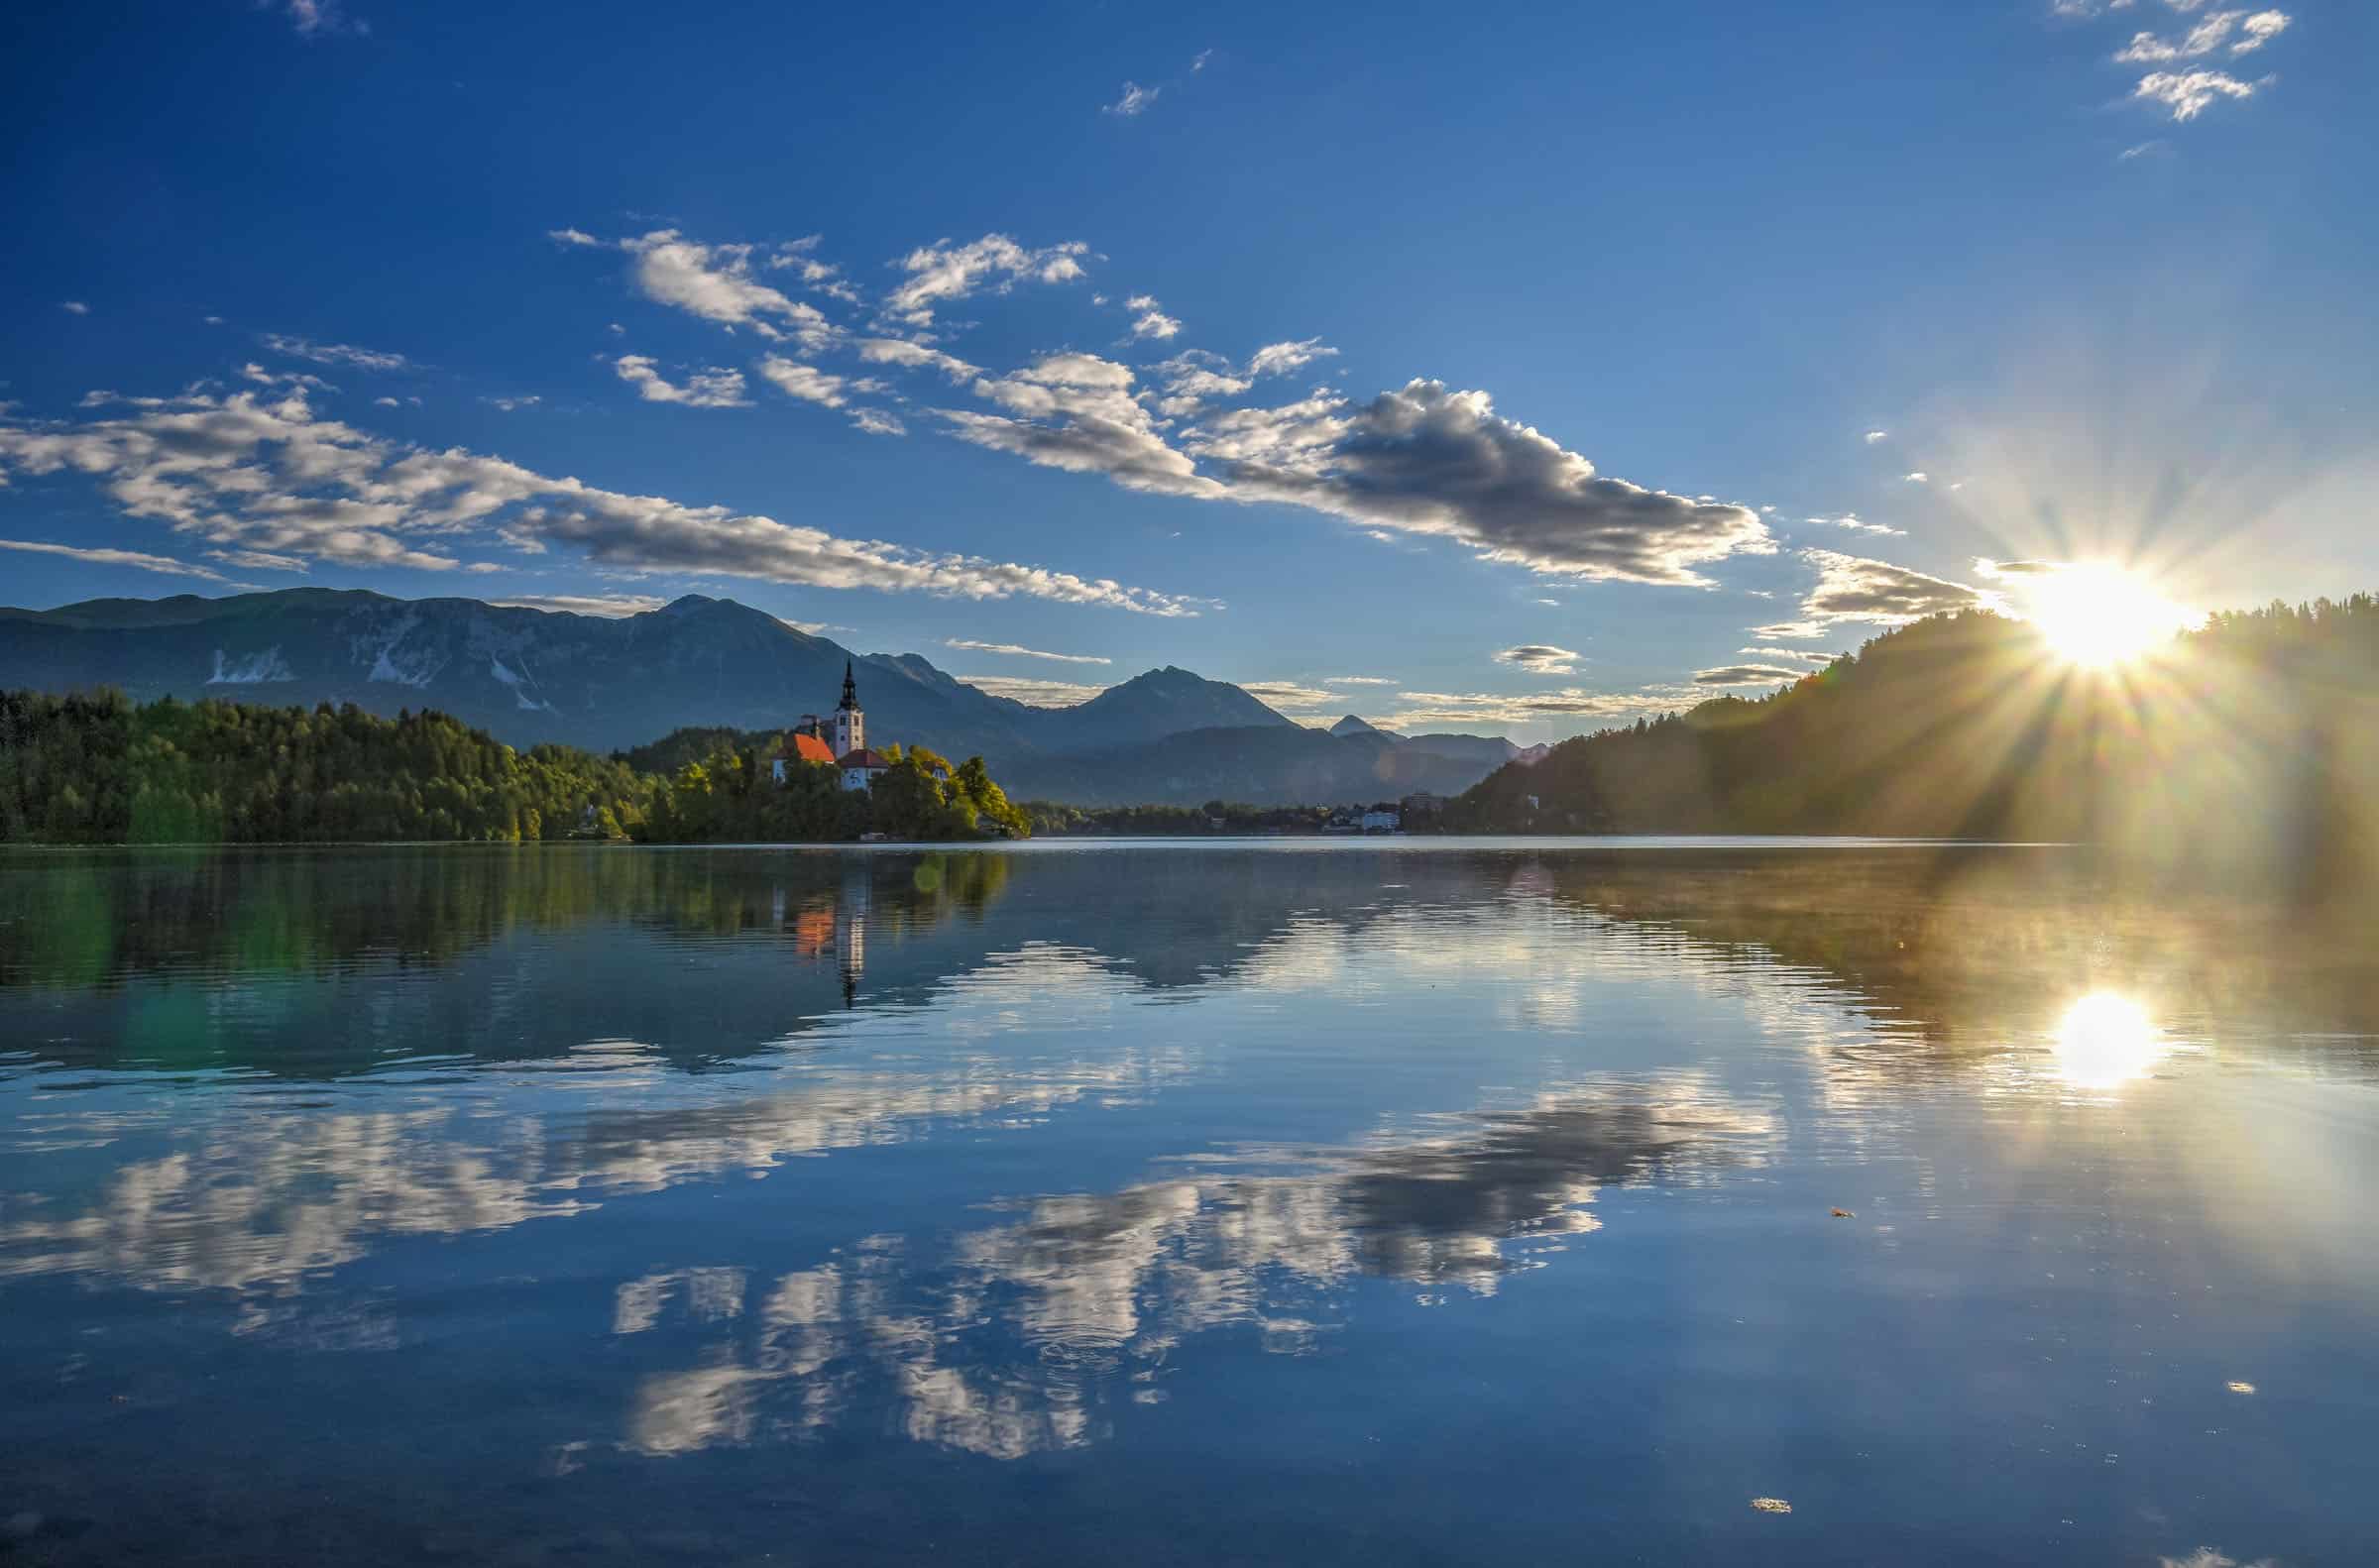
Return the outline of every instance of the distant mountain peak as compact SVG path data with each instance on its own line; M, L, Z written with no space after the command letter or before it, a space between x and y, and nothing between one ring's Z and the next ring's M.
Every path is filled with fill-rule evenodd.
M919 743L958 758L980 752L997 775L1046 798L1104 803L1375 799L1414 789L1458 793L1519 750L1500 737L1393 735L1350 714L1330 735L1281 715L1243 688L1172 664L1148 670L1080 704L1046 710L987 695L915 654L859 654L736 600L691 593L642 614L612 618L447 597L399 599L365 590L307 587L214 598L101 599L42 612L0 608L0 687L64 691L113 685L138 700L220 698L274 706L354 705L382 714L432 707L521 747L552 740L597 749L642 747L680 730L778 733L801 716L831 708L850 658L877 742Z

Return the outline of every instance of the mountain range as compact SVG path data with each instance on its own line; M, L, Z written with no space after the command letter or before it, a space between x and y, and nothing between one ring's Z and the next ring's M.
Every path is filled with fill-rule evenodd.
M1464 789L1503 763L1541 752L1496 736L1392 734L1350 715L1325 732L1295 723L1236 686L1173 667L1151 670L1071 708L1036 708L963 684L917 653L862 655L733 601L690 595L650 612L615 618L459 599L401 600L366 591L298 589L220 598L101 599L45 611L0 609L0 686L57 691L113 685L137 700L216 698L281 706L353 703L377 714L434 707L518 746L554 740L598 751L629 749L689 727L776 730L834 706L847 662L854 669L871 740L921 743L955 757L980 753L1012 795L1089 805L1193 804L1217 797L1256 804L1332 803Z

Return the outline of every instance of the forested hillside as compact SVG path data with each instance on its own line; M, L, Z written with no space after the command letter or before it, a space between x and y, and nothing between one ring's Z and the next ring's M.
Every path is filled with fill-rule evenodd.
M837 769L822 763L795 764L781 786L755 746L720 745L660 776L559 744L518 750L437 712L383 718L353 708L267 708L222 702L133 704L117 692L64 696L0 691L0 841L172 843L346 841L519 841L582 836L675 841L850 840L870 831L905 840L958 840L992 832L1021 837L1031 829L976 757L954 768L928 750L891 748L894 764L869 792L845 792Z
M1893 630L1822 671L1761 700L1717 699L1685 714L1566 741L1533 766L1507 766L1448 806L1447 826L1472 831L1806 833L2089 840L2159 858L2257 859L2310 867L2314 854L2337 866L2374 864L2374 801L2379 799L2379 600L2357 597L2215 616L2166 648L2128 664L2094 670L2058 659L2028 624L1980 611L1929 619Z
M385 719L350 708L273 708L169 699L137 707L117 692L65 697L0 691L0 840L68 842L237 842L399 840L500 840L563 837L592 815L599 830L620 833L641 817L643 784L627 767L559 745L516 750L438 713Z

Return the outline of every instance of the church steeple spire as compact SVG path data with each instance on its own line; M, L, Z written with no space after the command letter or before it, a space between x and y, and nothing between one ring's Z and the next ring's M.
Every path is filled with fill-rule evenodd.
M865 747L863 720L856 698L854 669L848 659L840 705L832 719L831 744L839 760Z

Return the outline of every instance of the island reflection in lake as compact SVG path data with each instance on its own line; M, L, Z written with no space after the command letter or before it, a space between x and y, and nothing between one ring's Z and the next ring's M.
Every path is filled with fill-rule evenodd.
M2366 1457L2379 1401L2379 1285L2366 1199L2379 1174L2379 992L2367 924L2201 890L2126 886L2074 850L1423 841L1044 845L980 852L567 849L10 854L0 862L0 1489L22 1560L618 1561L1930 1561L2365 1560L2379 1553Z

